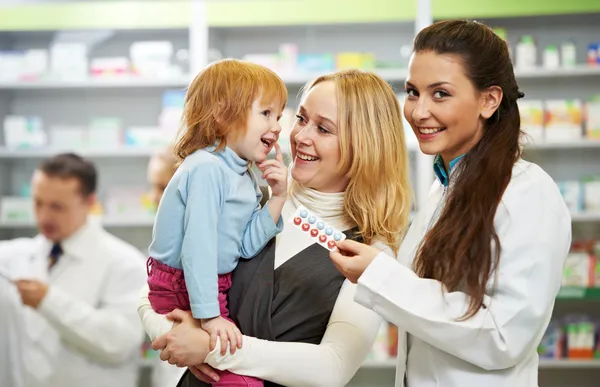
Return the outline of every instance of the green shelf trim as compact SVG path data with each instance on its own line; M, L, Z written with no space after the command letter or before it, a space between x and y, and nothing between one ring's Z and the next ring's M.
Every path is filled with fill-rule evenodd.
M154 0L152 1L112 1L106 2L98 1L59 3L51 4L47 3L5 7L0 7L0 31L24 31L94 29L157 29L188 28L190 23L190 2L179 0Z
M160 0L144 1L122 0L120 1L91 1L53 4L36 4L6 7L0 7L0 31L39 30L108 29L156 29L189 28L192 7L189 0ZM389 22L414 20L416 13L416 3L412 0L370 0L367 7L363 0L346 0L342 3L338 0L206 0L207 22L210 27L222 27L277 25Z
M573 287L563 287L559 292L556 299L565 300L579 300L577 299L586 300L600 300L600 288L595 288Z
M64 2L6 6L0 8L0 31L39 30L105 29L159 29L188 28L191 20L191 0L145 0L91 1ZM208 26L215 27L351 23L410 22L415 18L417 5L415 0L297 0L206 0ZM500 2L493 0L432 0L432 11L435 19L459 18L496 18L535 15L574 14L590 12L600 12L600 0L580 0L576 1L548 0L541 2L530 0L504 0Z
M555 0L547 0L543 1L531 0L503 0L500 2L493 0L432 0L432 12L434 19L469 18L496 18L525 16L570 14L591 13L600 12L600 1L596 0L577 0L573 1Z
M279 25L324 24L359 23L413 21L416 16L416 1L412 0L316 0L249 0L245 1L208 1L207 6L208 25L212 27L221 27Z

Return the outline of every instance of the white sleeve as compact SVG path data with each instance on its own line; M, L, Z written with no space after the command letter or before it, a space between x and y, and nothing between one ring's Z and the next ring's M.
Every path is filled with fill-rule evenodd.
M146 283L140 291L137 311L145 331L151 340L154 340L158 337L170 331L173 326L173 322L168 320L165 316L154 311L151 305L148 297L149 289L148 285Z
M24 316L22 311L24 308L20 301L19 295L14 286L5 278L0 276L0 310L3 310L0 314L0 349L0 374L2 378L9 386L20 387L24 387L26 378L25 371L25 356L23 351L26 351L26 336Z
M233 355L228 353L221 357L218 346L206 357L206 362L215 368L274 382L286 386L329 386L333 387L346 385L356 372L371 349L382 322L381 317L353 301L356 285L344 280L322 340L318 345L304 343L284 342L275 342L244 336L243 347Z
M555 298L561 285L562 269L571 244L571 220L563 200L554 184L544 179L528 179L507 190L498 209L495 224L501 244L501 252L495 289L490 282L483 306L473 317L464 321L458 321L465 311L470 300L465 293L458 291L449 292L443 295L441 283L435 280L420 278L410 269L383 253L379 254L359 279L355 301L375 311L397 326L433 346L472 364L487 370L506 369L516 364L534 351L546 328L552 312Z

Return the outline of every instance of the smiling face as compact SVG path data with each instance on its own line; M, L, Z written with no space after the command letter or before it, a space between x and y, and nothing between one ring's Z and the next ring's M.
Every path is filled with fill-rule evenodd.
M324 81L313 86L305 95L298 109L296 122L290 136L293 164L291 168L292 179L307 187L326 193L343 192L349 181L348 177L340 173L338 169L341 160L338 121L338 108L336 90L336 84L332 81Z
M406 90L408 94L404 107L404 114L418 139L422 153L430 155L441 155L446 165L453 159L465 153L479 141L483 134L484 122L483 114L488 117L481 94L467 77L462 62L458 56L450 54L439 54L429 51L414 53L409 64L409 72L406 84Z
M276 103L266 104L262 103L259 97L253 103L248 115L246 123L246 129L244 134L238 134L238 132L231 132L227 137L227 145L242 158L251 161L259 163L267 159L267 156L278 139L281 128L279 121L282 114L282 103Z

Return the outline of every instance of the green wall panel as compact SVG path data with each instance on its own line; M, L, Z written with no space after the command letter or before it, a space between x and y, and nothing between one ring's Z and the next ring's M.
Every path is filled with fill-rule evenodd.
M0 7L0 30L44 30L109 28L120 29L144 29L187 28L191 17L190 2L186 0L106 1L97 0L66 3L48 3ZM417 0L207 0L207 19L210 26L245 26L368 22L412 21L415 17ZM432 8L435 19L456 18L483 18L600 12L600 0L501 0L432 0Z
M125 1L62 3L4 7L0 7L0 30L42 30L112 28L119 29L141 29L186 28L190 21L190 2L181 0L154 0L150 1ZM414 20L416 4L414 0L371 0L367 2L360 0L207 0L207 18L209 26L244 26L366 22L407 21Z
M468 18L494 18L522 16L547 15L572 14L594 12L600 12L600 0L500 0L432 0L432 12L435 19Z

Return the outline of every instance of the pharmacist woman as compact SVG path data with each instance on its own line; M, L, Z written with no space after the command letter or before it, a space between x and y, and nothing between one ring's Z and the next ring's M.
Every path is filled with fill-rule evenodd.
M339 243L340 252L332 252L330 256L340 271L353 283L358 283L355 301L376 312L399 328L399 344L396 386L421 387L537 387L538 362L537 347L547 327L561 283L562 269L571 244L571 222L568 210L555 183L540 167L520 158L520 122L517 99L523 96L516 83L506 43L485 25L471 21L442 21L426 28L416 36L406 84L407 98L403 112L419 141L421 152L435 156L434 170L437 176L426 201L404 240L397 259L371 247L352 241Z

